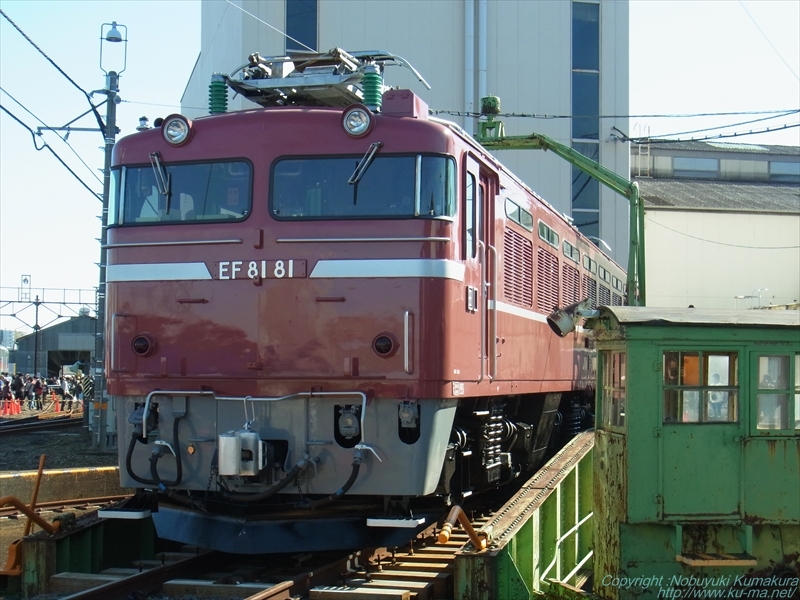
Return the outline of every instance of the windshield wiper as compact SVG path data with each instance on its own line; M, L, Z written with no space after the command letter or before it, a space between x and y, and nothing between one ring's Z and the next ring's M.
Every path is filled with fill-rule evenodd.
M373 142L356 167L348 182L349 184L354 185L358 184L361 179L373 160L378 150L383 146L383 142Z
M154 152L149 155L152 167L154 172L159 194L166 196L166 214L169 214L170 207L171 187L171 174L166 172L164 166L159 162L160 152Z

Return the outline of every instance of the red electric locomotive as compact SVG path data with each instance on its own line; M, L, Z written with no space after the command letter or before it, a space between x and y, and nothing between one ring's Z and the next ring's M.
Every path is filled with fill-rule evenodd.
M160 501L154 520L160 537L233 552L274 552L398 544L445 503L509 481L543 463L554 429L577 430L583 409L591 407L594 357L581 331L559 339L545 323L551 309L590 297L596 304L622 304L624 272L458 126L429 116L426 105L409 90L382 90L383 65L402 60L384 53L336 51L316 57L264 59L255 55L230 86L263 106L190 120L173 114L156 128L123 138L114 149L107 269L107 374L117 416L122 485L157 491Z

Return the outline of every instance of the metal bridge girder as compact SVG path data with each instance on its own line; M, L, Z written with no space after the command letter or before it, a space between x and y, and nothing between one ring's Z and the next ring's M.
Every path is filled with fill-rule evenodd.
M592 510L592 462L593 432L585 432L574 439L520 490L481 530L490 536L489 549L479 552L469 547L457 555L455 561L455 600L525 600L544 593L561 593L560 583L575 585L580 570L591 568Z

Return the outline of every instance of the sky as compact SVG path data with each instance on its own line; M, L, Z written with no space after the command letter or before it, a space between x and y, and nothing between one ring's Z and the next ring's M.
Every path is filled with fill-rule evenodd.
M157 117L180 111L180 99L200 51L200 0L138 1L0 0L0 37L0 125L0 301L16 299L23 275L31 276L31 290L92 289L97 285L103 160L101 133L73 131L65 143L53 130L32 136L38 126L60 127L72 122L90 108L85 94L103 88L106 80L100 64L101 25L114 21L127 26L127 62L120 78L117 122L121 137L134 132L140 116ZM747 114L687 118L639 116L787 110L800 110L800 0L632 0L630 4L630 130L628 136L675 134L749 121L773 115ZM724 141L800 146L800 126L764 134L720 139ZM723 133L756 131L800 123L796 114L727 128L679 136L685 139ZM0 302L0 328L30 331L19 320L3 315L12 309ZM97 121L89 114L72 123L72 127L97 128ZM120 70L110 62L122 59L104 48L104 68ZM47 149L36 150L46 143L74 171L72 175ZM74 85L30 43L34 44L73 81ZM105 95L95 94L95 105L104 101ZM46 298L56 297L58 292L47 292ZM8 18L31 40L25 39ZM105 117L105 105L97 109Z

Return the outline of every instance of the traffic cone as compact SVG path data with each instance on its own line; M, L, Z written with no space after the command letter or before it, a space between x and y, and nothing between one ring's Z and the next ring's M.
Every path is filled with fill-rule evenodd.
M54 412L59 413L57 412L61 412L60 406L60 402L56 399L54 394Z
M10 414L9 411L8 401L3 399L2 404L2 409L1 416L6 416Z
M20 414L21 412L20 400L14 400L13 409L13 414Z

